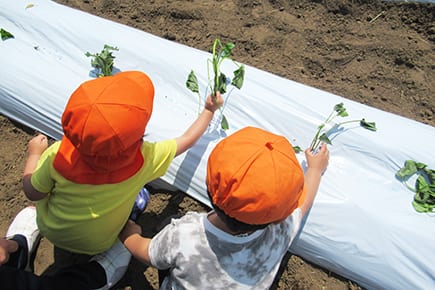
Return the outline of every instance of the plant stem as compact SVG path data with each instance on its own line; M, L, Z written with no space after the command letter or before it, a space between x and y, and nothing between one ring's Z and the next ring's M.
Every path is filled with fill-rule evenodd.
M218 39L216 39L213 44L213 48L212 52L213 58L212 65L213 63L214 79L214 84L212 90L212 96L216 96L217 89L219 86L219 65L218 56L216 53L216 48L218 44L219 43L220 43Z
M337 113L334 114L335 110L332 110L328 117L326 119L322 124L318 126L318 129L315 136L312 141L310 145L310 147L311 151L315 151L313 150L319 145L315 145L320 142L319 141L318 139L321 131L324 127L327 124L333 120L337 115Z
M361 120L349 120L351 121L347 121L337 124L337 127L342 125L345 124L357 122L361 122Z
M324 123L319 126L314 138L313 139L310 145L311 152L312 151L313 151L315 147L314 146L318 140L318 138L320 134L321 129L323 128L325 124Z
M335 110L332 110L332 111L323 124L324 125L325 125L332 121L337 115L337 113L334 114Z
M198 115L200 115L201 111L201 102L202 104L201 100L202 98L199 92L197 92L199 102L198 103Z

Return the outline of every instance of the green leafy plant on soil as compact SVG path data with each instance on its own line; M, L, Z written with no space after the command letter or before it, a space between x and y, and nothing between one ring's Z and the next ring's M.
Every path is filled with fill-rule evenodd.
M112 51L118 51L120 50L116 47L110 46L106 44L105 43L103 50L99 53L91 54L93 53L87 52L84 54L88 57L94 57L92 58L91 63L92 67L96 68L98 72L98 74L97 72L98 77L109 76L111 76L113 68L115 56L113 56Z
M310 145L311 151L316 151L322 141L327 144L332 144L332 143L328 136L332 131L346 124L359 122L360 126L368 130L375 131L377 130L375 122L367 122L364 118L356 120L350 120L335 124L328 130L325 129L327 125L330 125L336 117L347 117L348 115L345 106L344 108L343 102L335 105L332 111L323 123L318 126L318 129Z
M231 54L235 45L231 42L224 44L221 43L220 39L215 39L212 49L212 58L207 60L208 84L212 96L215 97L218 90L223 96L227 91L227 85L230 84L239 89L242 87L244 79L245 70L244 66L237 63L231 59ZM198 94L199 100L199 111L201 108L201 95L199 89L198 80L193 70L190 71L186 83L186 87L193 92ZM221 65L224 60L228 60L233 62L237 68L233 73L234 75L231 81L220 69ZM223 113L223 109L220 108L222 118L221 121L221 128L226 131L229 127L227 119Z
M429 168L426 164L414 161L415 160L406 160L403 167L399 169L396 173L396 177L409 189L415 193L414 198L412 204L417 212L435 212L435 170ZM408 181L413 175L417 175L414 186L409 185Z
M10 38L14 38L14 37L11 33L7 31L2 28L0 30L0 34L2 41L6 40Z

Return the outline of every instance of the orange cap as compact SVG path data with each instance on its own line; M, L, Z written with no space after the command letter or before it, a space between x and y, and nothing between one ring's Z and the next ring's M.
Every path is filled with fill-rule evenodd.
M97 184L116 183L124 180L135 174L140 168L144 161L140 150L146 126L152 113L154 93L154 87L149 77L144 73L137 71L120 72L113 76L106 76L84 82L74 91L69 100L62 116L62 124L64 135L53 165L58 172L67 179L77 183L88 184Z
M259 225L266 224L284 219L292 213L294 209L300 206L305 198L304 173L297 159L292 146L286 138L254 127L247 127L227 137L218 143L210 155L208 161L206 182L213 204L234 219L248 224Z

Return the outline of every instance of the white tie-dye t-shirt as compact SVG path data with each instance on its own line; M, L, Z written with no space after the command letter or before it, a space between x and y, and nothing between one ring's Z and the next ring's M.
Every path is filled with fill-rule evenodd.
M298 231L301 223L301 209L296 209L286 220L278 224L272 224L247 236L234 236L219 229L209 222L207 218L208 214L190 212L179 219L175 219L153 238L150 245L149 252L152 265L159 269L171 269L170 273L166 278L161 289L268 289L272 283L277 272L281 261Z

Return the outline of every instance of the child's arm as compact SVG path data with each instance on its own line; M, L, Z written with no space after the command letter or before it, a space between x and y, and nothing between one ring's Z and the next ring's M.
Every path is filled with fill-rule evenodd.
M44 198L47 195L38 191L32 186L31 182L31 178L34 171L37 165L38 160L42 154L48 146L48 141L46 136L40 134L35 137L31 139L28 145L28 155L24 169L23 176L23 188L24 192L28 199L32 201L36 201Z
M129 219L123 229L119 235L120 240L135 258L144 263L148 265L151 265L149 254L149 247L151 239L147 238L141 236L141 227L137 224L130 220Z
M208 96L204 109L202 112L190 127L186 130L182 136L176 138L177 146L176 156L177 156L183 153L195 144L199 138L203 135L213 117L214 113L223 103L223 98L218 91L214 100L213 100L211 96Z
M309 148L305 150L305 153L308 166L305 176L306 197L301 207L302 215L303 217L307 213L311 206L317 193L321 178L322 174L326 169L328 165L329 157L329 151L327 148L326 144L322 144L321 148L317 153L313 154Z

